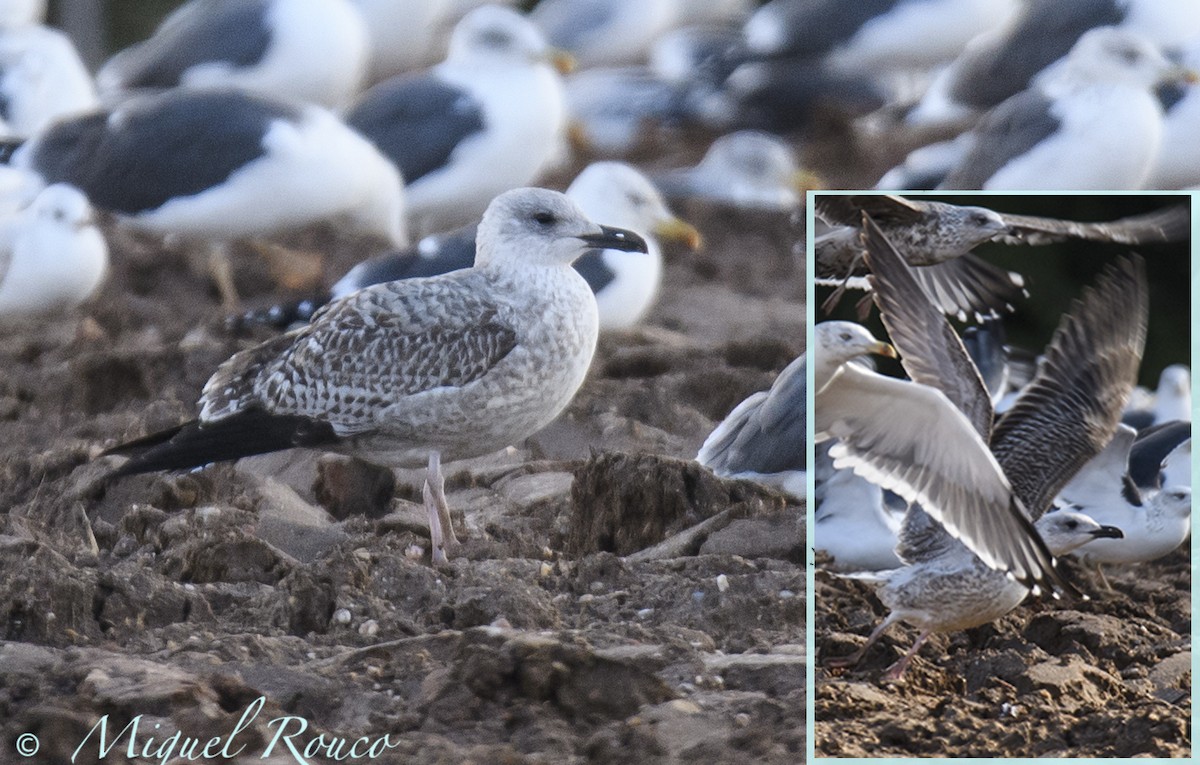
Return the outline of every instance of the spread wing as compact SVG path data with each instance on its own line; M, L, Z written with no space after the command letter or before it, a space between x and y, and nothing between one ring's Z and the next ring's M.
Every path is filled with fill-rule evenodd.
M1038 245L1073 239L1078 239L1136 245L1186 241L1190 234L1191 223L1189 205L1176 205L1144 214L1131 216L1108 222L1081 222L1032 216L1001 214L1011 233L1001 238L1004 243Z

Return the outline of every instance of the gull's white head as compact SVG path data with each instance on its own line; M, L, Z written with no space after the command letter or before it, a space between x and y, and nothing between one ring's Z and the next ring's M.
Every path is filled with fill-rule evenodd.
M495 266L508 267L522 265L549 266L568 266L589 249L611 249L647 253L647 245L639 235L627 230L600 225L591 221L574 201L562 193L539 188L524 188L505 192L494 199L488 207L478 227L476 267Z
M523 15L509 8L496 5L484 5L465 15L455 27L451 36L446 62L455 65L484 66L525 66L541 63L557 66L561 70L570 66L564 61L560 61L561 52L551 47L542 32Z
M756 207L789 209L798 206L804 190L817 187L812 176L799 170L792 150L784 141L767 133L751 130L744 130L725 135L714 141L696 170L711 181L727 187L724 195L736 203Z
M1047 513L1037 520L1035 526L1048 549L1056 556L1065 554L1082 546L1096 539L1105 538L1123 538L1123 531L1113 526L1103 526L1086 514L1065 509Z
M1166 486L1150 498L1150 512L1165 520L1181 520L1190 519L1192 504L1190 487L1182 486Z
M1069 85L1116 84L1148 88L1181 71L1168 60L1154 43L1138 33L1114 27L1098 27L1087 32L1079 38L1059 67L1051 75L1056 85Z
M702 241L696 228L672 215L658 189L641 173L626 163L605 161L592 163L579 174L565 192L590 219L608 225L628 229L644 237L677 241L695 250Z
M92 208L84 194L75 187L62 183L49 186L40 192L30 204L29 213L40 222L76 229L94 225L95 221Z
M843 321L825 321L817 324L814 330L815 345L812 355L814 362L814 380L815 388L818 392L827 384L839 367L857 357L868 354L878 354L894 358L898 355L891 345L876 338L867 330L859 324Z

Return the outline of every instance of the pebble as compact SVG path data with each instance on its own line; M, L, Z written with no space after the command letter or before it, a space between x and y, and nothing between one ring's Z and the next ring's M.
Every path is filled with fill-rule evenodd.
M369 619L361 624L358 630L359 634L365 637L373 637L379 632L379 626L377 621L373 619Z
M729 580L726 574L721 574L716 577L716 582L719 592L726 592L729 588Z
M352 618L350 611L345 608L339 608L334 613L332 618L335 623L343 625L346 625L350 623Z

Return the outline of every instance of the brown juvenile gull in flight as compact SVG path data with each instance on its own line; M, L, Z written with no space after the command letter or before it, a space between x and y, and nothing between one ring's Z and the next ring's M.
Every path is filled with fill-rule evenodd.
M972 314L977 320L1012 309L1013 302L1025 292L1021 275L1000 269L970 254L975 247L991 241L1006 244L1041 245L1073 239L1134 245L1158 244L1184 241L1190 234L1190 216L1185 204L1106 222L1082 222L1043 217L1000 213L980 206L963 206L930 200L912 199L894 195L817 195L814 213L836 229L814 240L815 270L818 283L867 288L865 281L846 277L863 277L867 271L862 259L861 216L866 212L908 264L916 267L912 273L926 294L943 312L964 319ZM829 299L836 303L841 291Z
M924 296L900 255L872 223L866 223L867 259L881 316L913 382L884 378L847 367L818 395L815 405L818 438L841 438L830 452L839 468L847 466L922 506L907 512L896 551L907 566L878 575L880 600L892 611L858 652L834 664L854 664L891 624L905 619L923 630L915 644L888 674L895 679L931 633L953 631L990 622L1017 606L1031 589L1075 590L1056 572L1052 554L1063 554L1099 536L1118 537L1118 531L1077 517L1046 513L1054 496L1079 468L1102 449L1116 428L1123 403L1132 389L1145 338L1147 295L1141 261L1124 259L1109 267L1060 322L1035 379L993 430L991 401L978 373L946 318Z
M108 454L132 454L112 475L189 468L298 446L351 454L385 466L414 467L429 461L423 492L430 519L434 563L445 562L445 544L454 542L439 463L490 453L539 431L563 410L581 384L592 359L598 332L597 304L589 285L570 265L589 248L647 252L645 242L635 233L594 224L565 195L542 189L516 189L494 199L479 225L475 266L437 276L372 285L327 305L308 325L238 353L222 364L203 388L198 419L108 450Z

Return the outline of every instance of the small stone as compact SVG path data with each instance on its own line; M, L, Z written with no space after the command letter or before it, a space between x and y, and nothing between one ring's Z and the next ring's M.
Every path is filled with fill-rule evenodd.
M362 636L367 637L373 637L379 632L379 625L377 621L373 619L369 619L361 624L357 632Z
M743 728L748 727L751 721L750 715L746 713L739 713L734 716L734 723L736 727Z
M717 587L720 592L726 592L729 588L729 581L727 575L723 574L719 574L716 578Z
M333 615L333 621L337 624L346 625L351 622L352 616L349 610L345 608L338 608Z

